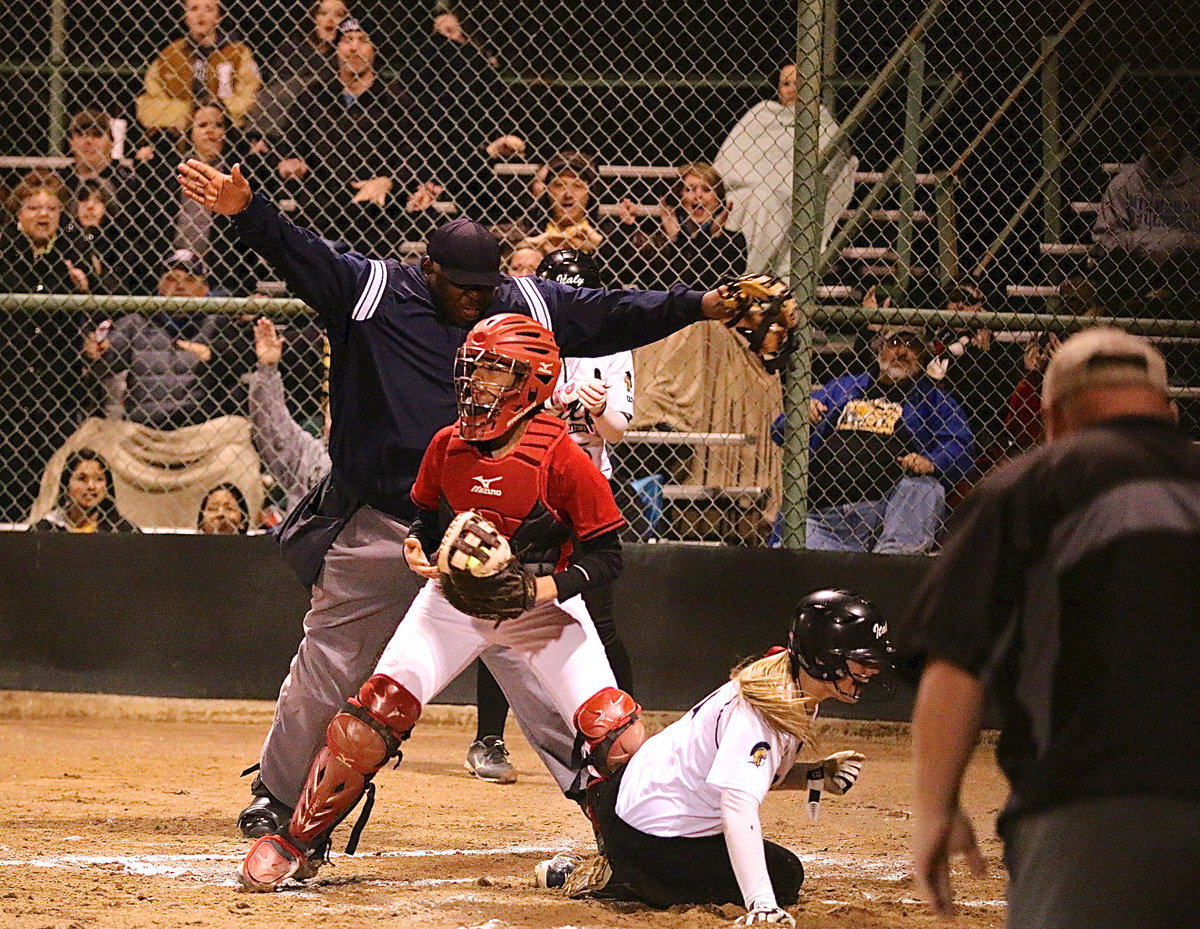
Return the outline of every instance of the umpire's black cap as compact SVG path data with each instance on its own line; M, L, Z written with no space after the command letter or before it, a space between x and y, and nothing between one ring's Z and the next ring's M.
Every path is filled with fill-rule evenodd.
M461 287L483 287L498 286L504 278L500 272L501 261L499 240L486 227L479 223L466 218L458 218L442 225L433 232L427 243L427 256L438 264L451 282Z

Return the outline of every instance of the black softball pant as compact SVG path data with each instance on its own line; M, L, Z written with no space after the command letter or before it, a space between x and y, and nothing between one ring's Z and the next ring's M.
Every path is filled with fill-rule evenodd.
M660 908L681 904L744 904L722 834L697 838L653 836L636 829L621 820L615 810L623 769L613 777L588 789L588 796L595 822L604 842L604 850L613 873L608 886L598 895L610 899L639 901ZM764 840L767 868L778 903L785 907L796 903L804 878L803 864L793 852L777 844Z

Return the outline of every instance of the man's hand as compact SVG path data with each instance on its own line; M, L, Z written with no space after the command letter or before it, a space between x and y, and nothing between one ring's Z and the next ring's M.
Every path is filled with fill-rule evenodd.
M595 417L602 414L607 404L607 388L603 380L592 378L584 378L579 380L560 383L553 391L549 405L552 410L568 411L576 402Z
M755 905L746 915L735 920L733 925L746 926L768 924L774 924L794 927L796 923L794 918L785 910L776 905Z
M953 912L953 896L950 884L950 857L962 853L973 875L982 876L986 873L986 861L978 845L970 821L958 806L940 816L919 815L915 818L912 839L913 873L919 895L930 905L937 915L948 916Z
M176 347L195 356L201 364L206 364L211 361L212 355L212 349L207 345L200 342L179 339L175 341Z
M498 159L523 156L526 150L525 141L518 136L509 134L497 137L486 146L486 153L490 159Z
M892 300L890 296L885 298L881 304L878 300L876 286L872 285L865 293L863 297L862 304L864 308L876 309L881 307L888 308L892 306Z
M199 160L190 159L179 166L177 176L185 196L212 212L224 215L234 215L243 211L250 203L252 192L249 183L243 175L239 164L235 164L228 175L218 169Z
M307 174L309 169L306 163L300 158L291 157L281 160L277 167L277 172L282 180L296 180L304 178Z
M353 180L350 185L356 192L352 198L352 202L368 202L381 207L385 207L387 196L391 192L394 182L390 177L379 176L363 180Z
M85 294L89 292L90 288L89 280L85 271L75 266L68 258L64 263L76 292Z
M409 198L406 204L406 210L410 212L419 212L431 208L444 188L433 182L425 182L419 186Z
M619 220L622 224L629 225L634 225L637 221L637 215L633 201L628 197L624 197L617 203L617 212Z
M279 334L276 326L271 320L265 317L261 317L257 321L254 328L254 346L258 363L267 366L276 366L280 363L285 338Z
M438 568L429 562L417 538L408 537L404 543L404 557L409 568L415 573L422 577L433 580L439 576Z
M82 350L85 357L92 361L98 361L111 347L111 343L108 338L108 333L111 328L111 322L106 321L94 331L88 332L85 336Z
M899 457L897 460L906 473L918 476L922 476L931 474L935 471L935 466L933 462L927 458L917 453L913 452Z
M824 403L811 397L808 401L808 408L810 424L815 425L819 423L823 417L828 411L828 406Z

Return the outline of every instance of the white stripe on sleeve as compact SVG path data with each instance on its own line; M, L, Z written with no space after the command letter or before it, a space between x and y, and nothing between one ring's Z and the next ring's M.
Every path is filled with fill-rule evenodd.
M533 318L548 329L553 330L549 309L544 297L533 282L526 278L513 278L524 297Z
M387 269L384 261L376 259L370 259L368 276L366 284L352 312L352 319L356 321L363 321L371 317L377 309L385 290L387 278Z

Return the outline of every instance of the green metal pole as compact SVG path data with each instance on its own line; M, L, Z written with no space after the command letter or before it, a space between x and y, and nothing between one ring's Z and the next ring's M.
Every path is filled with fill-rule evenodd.
M804 548L808 467L807 451L809 430L807 403L811 390L812 329L807 320L816 309L817 270L824 211L822 175L819 164L822 49L822 0L798 0L798 19L796 57L797 94L794 129L790 280L804 319L798 331L799 346L788 373L785 406L787 424L783 461L784 526L783 543L786 548Z
M897 284L901 292L907 293L910 285L915 228L913 216L916 208L916 174L922 137L921 121L925 80L925 45L923 40L914 43L909 56L909 67L906 83L906 106L903 139L900 199L899 204L901 216L896 235L897 269Z
M1062 202L1060 180L1060 165L1062 152L1059 71L1060 57L1056 50L1057 42L1052 41L1051 37L1042 37L1042 49L1049 52L1042 74L1042 140L1043 172L1048 179L1044 190L1043 201L1044 242L1059 243L1062 238Z
M48 145L47 154L53 156L62 154L62 145L65 135L65 82L64 71L66 64L66 28L67 0L53 0L51 7L50 61L51 69L49 77L48 108Z
M837 71L836 55L837 51L839 0L825 0L824 9L822 44L822 101L831 113L836 113L836 88L835 79Z
M955 207L955 190L958 183L953 176L941 173L935 187L936 219L940 280L952 280L958 277L959 270Z

